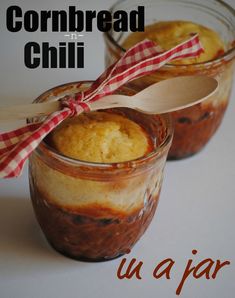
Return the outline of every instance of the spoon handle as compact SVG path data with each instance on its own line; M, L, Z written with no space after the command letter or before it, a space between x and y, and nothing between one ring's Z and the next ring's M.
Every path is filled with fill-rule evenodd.
M0 121L4 121L21 120L33 117L46 116L61 109L59 101L54 101L52 102L39 103L31 104L17 105L6 107L0 107ZM99 109L103 109L119 107L131 107L128 101L126 96L119 95L115 96L116 95L110 95L112 96L107 96L103 98L96 102L90 104L91 111Z
M18 105L6 107L0 107L0 121L16 120L20 120L33 117L41 116L45 116L50 114L53 112L60 110L60 103L57 101L53 102L49 102L32 104Z

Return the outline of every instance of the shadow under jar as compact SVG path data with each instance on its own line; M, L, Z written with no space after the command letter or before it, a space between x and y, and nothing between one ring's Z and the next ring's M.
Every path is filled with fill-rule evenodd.
M124 0L116 3L111 9L111 11L121 10L130 11L137 8L138 5L145 5L145 25L149 25L161 21L174 21L178 20L195 22L211 29L219 34L225 46L225 52L210 61L192 64L166 64L156 72L152 74L133 81L127 84L136 91L142 90L150 85L159 81L178 76L195 75L204 75L216 78L219 82L219 91L207 100L194 106L171 113L174 124L174 138L169 152L168 159L181 159L195 154L203 148L214 134L222 121L225 111L227 107L231 91L234 68L235 46L235 11L222 1L212 0L199 0L195 1L183 0L147 0L143 1L133 0ZM106 67L118 59L126 50L121 46L131 32L121 33L110 31L104 35L106 46Z
M148 116L130 109L114 109L107 112L122 115L144 127L153 145L147 155L132 161L116 163L95 163L69 158L55 151L47 140L43 141L31 155L29 161L29 177L31 197L35 214L43 232L51 246L61 253L74 259L90 261L103 261L115 258L128 252L143 234L151 222L157 206L163 177L163 170L172 139L172 124L168 115L159 116L154 120ZM46 92L36 99L35 102L44 102L86 89L91 84L88 82L71 83L54 88ZM130 95L134 92L128 88L123 87L117 92ZM35 122L40 119L31 119L30 122Z

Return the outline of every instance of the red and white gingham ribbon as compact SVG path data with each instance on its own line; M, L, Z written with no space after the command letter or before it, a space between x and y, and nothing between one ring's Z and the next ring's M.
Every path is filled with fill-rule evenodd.
M93 83L89 89L83 92L75 94L75 98L66 98L62 99L62 109L50 115L44 122L40 123L30 124L22 128L9 132L0 134L0 178L8 178L20 176L24 164L26 160L31 153L48 134L64 120L69 117L74 116L89 110L89 103L98 100L102 97L112 93L121 86L129 81L154 72L165 64L172 60L198 56L203 50L199 40L198 35L194 35L193 37L179 45L165 52L160 52L159 47L154 42L147 40L142 41L127 51L117 62L112 65Z

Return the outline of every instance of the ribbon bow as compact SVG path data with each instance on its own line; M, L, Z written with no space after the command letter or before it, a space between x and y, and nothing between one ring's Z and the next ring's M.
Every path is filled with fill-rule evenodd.
M192 38L167 51L163 52L154 42L148 40L144 40L128 50L119 60L108 68L91 86L88 90L75 94L74 98L70 97L61 100L62 109L52 114L43 122L30 124L26 126L10 132L0 134L0 178L8 178L20 176L23 167L28 157L44 138L64 120L69 117L72 117L85 111L89 111L89 103L96 101L103 97L112 93L121 86L132 80L151 73L155 71L171 60L197 56L204 51L199 41L198 35L194 35Z

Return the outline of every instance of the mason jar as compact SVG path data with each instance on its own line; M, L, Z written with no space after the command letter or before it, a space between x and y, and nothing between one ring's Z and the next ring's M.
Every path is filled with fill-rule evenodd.
M140 5L145 6L145 25L149 25L161 21L172 21L179 20L191 21L207 27L218 33L222 40L225 46L225 52L214 59L206 62L191 64L166 64L154 73L131 82L128 85L136 91L140 91L150 85L159 81L178 76L197 75L204 75L216 78L219 83L218 91L214 95L203 102L188 108L171 113L174 124L174 136L168 157L170 159L181 159L195 154L201 150L208 142L214 134L219 126L222 120L227 107L230 96L234 69L235 45L235 13L234 9L222 1L218 0L199 0L195 1L187 0L123 0L117 2L111 9L112 12L118 10L124 10L128 12L135 9ZM104 34L106 48L105 59L107 67L122 56L125 51L122 45L126 37L132 32L116 32L112 30Z
M158 203L163 177L163 172L167 155L171 144L173 131L169 115L158 116L154 119L139 112L129 109L111 109L106 112L122 115L144 127L153 144L153 148L146 156L130 161L115 163L106 163L88 162L70 158L61 154L51 146L46 138L31 155L29 161L29 173L30 193L35 214L39 224L47 240L58 252L75 259L93 261L102 261L112 259L122 255L129 251L144 233L153 218ZM79 91L84 90L90 86L91 82L75 82L56 87L44 93L35 100L36 103L54 100ZM129 94L134 92L123 86L118 92L122 94ZM36 118L30 120L31 123L41 120Z

